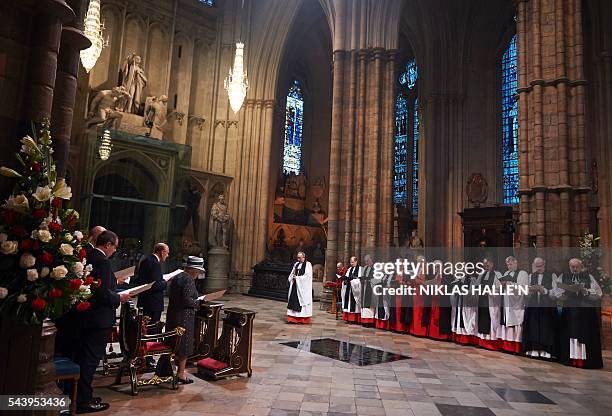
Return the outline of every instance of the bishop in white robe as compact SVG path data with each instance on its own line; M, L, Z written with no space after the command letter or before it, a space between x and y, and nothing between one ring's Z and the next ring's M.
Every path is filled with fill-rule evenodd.
M373 293L372 281L374 274L374 265L372 257L369 255L365 255L365 265L363 268L363 274L361 277L361 300L360 319L360 323L367 326L374 326L374 320L376 308L375 302L376 300Z
M501 350L514 353L519 353L521 349L521 344L526 296L519 292L519 287L527 287L529 284L529 277L526 271L522 270L518 270L518 261L514 256L510 256L505 259L507 270L501 277L500 280L501 285L506 287L506 292L514 291L510 294L504 294L499 297L501 302L499 310L500 314L498 332L497 330L498 345Z
M292 323L307 324L311 323L312 315L312 266L310 262L306 261L304 252L299 252L297 256L298 261L294 265L292 271L288 277L289 283L289 288L287 312L287 322Z
M361 303L360 277L362 276L362 267L358 265L358 259L354 255L350 260L350 266L343 278L342 291L341 290L342 300L343 320L350 322L359 323L360 319Z

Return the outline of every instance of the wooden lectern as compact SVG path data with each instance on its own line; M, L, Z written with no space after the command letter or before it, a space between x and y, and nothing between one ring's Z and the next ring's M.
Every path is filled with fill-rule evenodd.
M220 311L223 307L223 303L213 302L202 302L200 309L196 313L195 320L194 355L188 358L191 361L203 359L211 355L217 344Z

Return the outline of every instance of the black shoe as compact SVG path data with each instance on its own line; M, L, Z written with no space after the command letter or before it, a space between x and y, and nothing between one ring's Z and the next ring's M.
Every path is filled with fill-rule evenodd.
M181 384L185 385L186 384L190 384L194 382L193 379L187 378L184 379L178 378L178 383Z
M106 410L111 406L107 403L99 402L91 402L90 404L84 407L77 407L76 413L79 414L89 413L93 413L102 411Z

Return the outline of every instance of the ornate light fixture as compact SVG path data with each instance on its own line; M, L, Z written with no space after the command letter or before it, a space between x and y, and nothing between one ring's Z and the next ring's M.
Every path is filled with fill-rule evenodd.
M81 63L88 73L95 65L100 55L103 48L107 46L108 41L103 38L103 32L104 26L100 20L100 0L91 0L88 9L84 24L84 35L91 41L92 45L88 48L80 52Z
M103 134L100 140L99 151L99 155L101 160L106 161L110 156L112 149L112 139L110 130L105 129Z
M236 50L233 68L230 68L228 76L225 80L224 86L228 93L231 109L236 113L240 110L246 95L248 87L247 71L244 68L243 55L244 57L244 45L241 41L236 44Z

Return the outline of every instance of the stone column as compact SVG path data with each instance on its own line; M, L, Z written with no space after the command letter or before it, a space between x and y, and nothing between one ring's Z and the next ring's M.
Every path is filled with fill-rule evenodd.
M64 0L42 0L40 1L30 1L26 3L32 3L29 7L33 12L37 13L32 20L32 44L29 62L27 87L24 95L23 120L40 122L45 118L50 118L54 92L58 59L58 54L62 32L62 23L75 18L75 14Z
M538 247L553 246L568 247L577 244L577 237L587 231L589 223L587 169L585 157L585 84L583 67L582 4L579 0L532 1L518 0L517 5L519 96L519 109L520 223L519 227L521 246L529 246L534 242Z
M82 32L85 11L88 1L78 0L69 0L76 15L75 19L69 22L63 27L58 60L58 65L52 111L51 130L57 164L58 177L64 177L66 173L66 166L68 159L76 93L77 89L77 79L79 67L80 51L89 47L91 43Z

